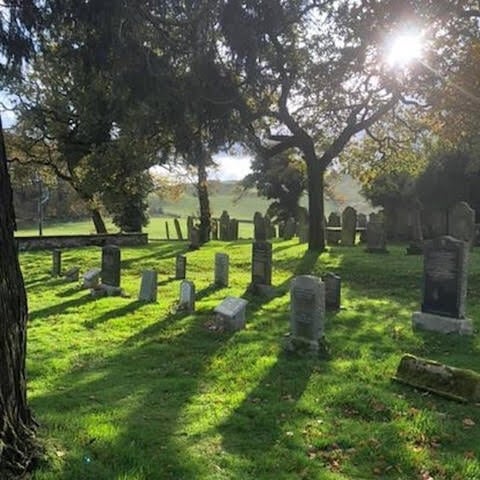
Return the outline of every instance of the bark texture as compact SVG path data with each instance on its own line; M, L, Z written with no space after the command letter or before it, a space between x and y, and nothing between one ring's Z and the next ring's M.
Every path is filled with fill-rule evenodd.
M5 147L2 127L0 118L0 479L5 480L21 479L32 469L39 453L38 445L35 436L35 423L27 405L25 371L26 346L27 302L23 279L18 260L16 245L14 238L15 222L12 198L12 191L7 168Z
M202 147L202 152L198 159L197 172L198 170L198 181L197 186L200 214L200 226L199 231L201 244L208 242L210 238L211 224L211 215L209 197L208 189L207 164L209 157L208 153Z

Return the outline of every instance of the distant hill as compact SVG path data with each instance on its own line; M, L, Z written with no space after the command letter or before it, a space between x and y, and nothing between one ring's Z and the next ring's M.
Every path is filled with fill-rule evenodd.
M215 217L220 216L223 210L227 210L231 216L241 219L252 219L255 211L265 212L271 201L257 195L257 190L251 189L243 192L238 181L212 181L210 185L210 197L212 213ZM351 177L347 175L341 175L334 188L335 200L326 199L325 204L327 215L332 211L341 211L349 204L360 212L368 213L373 209L360 192L360 185ZM198 216L198 202L194 185L188 185L185 192L177 202L161 200L154 194L150 195L149 202L151 215L159 214L184 217L189 215ZM302 205L307 206L308 202L306 194L301 201Z

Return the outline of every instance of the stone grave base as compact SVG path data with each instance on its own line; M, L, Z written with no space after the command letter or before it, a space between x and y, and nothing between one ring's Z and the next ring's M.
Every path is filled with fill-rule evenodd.
M112 286L104 284L100 284L94 288L91 289L91 296L95 298L98 298L106 296L123 296L123 290L119 287Z
M412 355L407 354L402 357L393 380L407 385L434 393L450 399L465 402L480 402L480 374L470 370L456 368L436 362L416 357Z
M290 336L288 337L284 346L284 350L288 353L292 353L303 356L308 355L324 358L330 358L329 348L324 337L317 341L313 341L309 340L299 337Z
M366 247L365 252L369 253L378 254L387 254L390 252L385 248L367 248Z
M448 334L453 333L463 335L473 335L473 326L471 320L443 316L421 312L414 312L412 316L412 328L417 329L438 332Z

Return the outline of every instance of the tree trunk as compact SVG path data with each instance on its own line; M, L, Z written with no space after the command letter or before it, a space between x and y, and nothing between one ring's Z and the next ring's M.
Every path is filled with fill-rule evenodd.
M31 470L39 451L35 435L35 423L27 405L25 373L27 309L27 302L23 279L19 264L14 234L15 226L11 186L7 168L6 156L2 125L0 120L0 478L4 480L21 478L27 471Z
M95 228L97 234L103 234L108 233L106 227L105 223L102 217L100 211L96 208L92 208L91 211L92 220L94 224Z
M200 225L199 232L201 244L208 242L210 240L211 222L211 215L209 198L208 187L208 180L206 167L209 156L208 152L203 147L201 153L198 159L198 163L197 167L198 173L198 180L197 187L200 212Z
M308 187L309 223L309 250L323 251L325 247L324 209L324 176L325 170L316 155L312 152L305 155L305 160L307 165Z

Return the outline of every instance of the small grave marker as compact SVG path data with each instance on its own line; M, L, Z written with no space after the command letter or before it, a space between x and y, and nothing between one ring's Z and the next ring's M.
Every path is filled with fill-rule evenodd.
M244 299L230 296L227 296L214 310L217 317L222 323L225 329L225 330L234 331L240 330L244 328L246 323L246 318L245 313L248 302Z
M120 247L113 245L107 245L102 248L102 267L101 272L102 284L115 287L120 287L121 267L120 258L121 254Z
M321 278L325 285L325 305L327 310L339 310L341 305L341 277L331 272L328 272Z
M180 285L180 296L178 308L182 310L190 313L195 311L195 287L194 283L188 280L183 280Z
M229 255L222 253L215 253L215 269L214 284L220 287L228 287L229 279Z
M101 269L99 268L93 268L89 270L83 275L83 287L92 289L98 287L100 278Z
M52 252L52 276L55 277L61 276L61 256L62 252L58 249L54 249Z
M261 242L257 241L252 244L252 285L271 285L272 269L272 245L268 242Z
M157 283L158 285L157 276L157 272L154 270L146 270L142 272L142 276L140 290L138 298L141 301L152 302L156 302L157 298Z
M176 261L175 278L178 279L185 279L186 275L186 266L187 260L186 256L181 255L177 255L176 257Z

